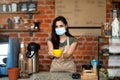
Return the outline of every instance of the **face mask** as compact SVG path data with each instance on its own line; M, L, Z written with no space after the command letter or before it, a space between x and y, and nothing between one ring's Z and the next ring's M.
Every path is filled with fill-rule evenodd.
M67 30L63 27L61 28L56 28L55 31L57 35L63 35L66 31Z

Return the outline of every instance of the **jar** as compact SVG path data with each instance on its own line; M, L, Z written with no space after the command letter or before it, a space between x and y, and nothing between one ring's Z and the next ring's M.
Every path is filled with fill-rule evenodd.
M106 23L103 23L101 30L101 35L104 37L111 37L112 35L112 27L111 26L108 22L104 22Z

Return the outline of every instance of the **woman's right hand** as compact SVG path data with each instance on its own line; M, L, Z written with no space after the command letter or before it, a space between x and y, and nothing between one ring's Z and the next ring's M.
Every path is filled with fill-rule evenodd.
M49 58L52 59L56 58L55 57L51 51L47 54L49 54Z
M50 60L51 59L54 59L56 57L52 55L49 55Z

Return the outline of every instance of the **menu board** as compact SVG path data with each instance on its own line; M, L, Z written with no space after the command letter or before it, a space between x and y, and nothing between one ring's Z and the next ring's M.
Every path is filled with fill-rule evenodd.
M106 0L55 0L55 16L57 16L61 15L65 17L66 17L67 21L68 19L69 27L94 27L101 26L102 23L106 21Z

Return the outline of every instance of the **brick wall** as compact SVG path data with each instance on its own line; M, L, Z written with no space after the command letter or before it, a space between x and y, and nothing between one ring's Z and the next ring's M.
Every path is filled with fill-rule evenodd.
M38 6L37 10L40 11L40 14L34 14L33 19L30 20L31 23L35 21L37 21L41 22L40 26L40 30L39 32L35 32L34 31L33 36L29 36L29 33L27 32L0 32L0 34L3 34L8 35L12 37L17 37L21 40L19 41L24 41L26 46L27 46L27 44L33 41L39 43L41 46L41 48L39 52L39 71L49 71L50 66L51 62L51 61L48 57L47 50L48 52L47 47L47 39L50 34L51 30L51 25L52 21L54 18L55 11L54 10L55 8L54 3L55 5L54 0L35 0L38 1ZM77 66L77 70L80 71L81 71L81 65L84 64L90 64L90 62L93 58L97 58L97 50L98 44L97 46L98 41L96 36L89 36L85 35L81 35L79 36L75 36L78 40L78 44L77 49L74 53L74 56L75 62ZM18 15L22 17L22 18L26 18L30 17L26 14L22 15L24 14L1 14L0 17L0 25L6 25L7 18L9 18L13 19L13 16ZM111 4L111 0L107 0L106 11L106 21L109 21L110 19L110 11L112 7ZM6 2L7 4L7 1L11 2L12 0L7 0ZM14 1L18 2L20 0L14 0Z

